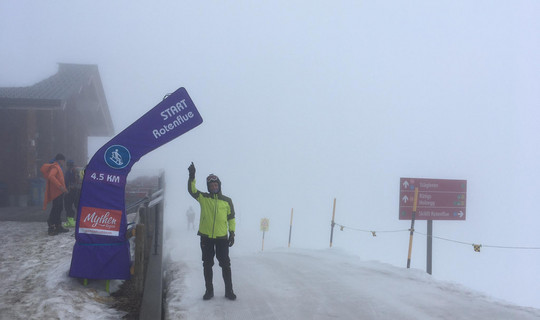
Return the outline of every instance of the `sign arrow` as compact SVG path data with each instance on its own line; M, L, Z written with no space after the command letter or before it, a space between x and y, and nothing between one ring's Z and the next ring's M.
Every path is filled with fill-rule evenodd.
M402 199L404 203L407 203L408 201L408 197L406 194Z
M412 220L414 206L413 201L417 206L420 209L415 216L415 220L465 220L467 217L466 205L467 201L467 180L441 179L424 179L408 177L401 177L398 184L399 190L397 194L399 203L399 220ZM410 193L417 189L418 191L418 200Z

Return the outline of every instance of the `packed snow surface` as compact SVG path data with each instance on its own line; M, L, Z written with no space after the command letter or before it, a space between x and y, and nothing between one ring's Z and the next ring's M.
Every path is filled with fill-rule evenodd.
M437 281L422 271L396 267L378 262L366 261L337 249L310 250L283 248L255 252L248 250L249 245L239 237L231 252L234 289L239 298L234 302L224 298L224 290L219 265L214 266L215 297L209 301L203 301L204 286L198 239L193 231L181 232L167 238L166 247L169 254L166 260L166 300L165 311L166 319L540 319L540 310L512 305L475 292L457 284ZM111 307L113 300L105 291L104 282L94 281L85 287L79 280L68 277L74 238L72 232L48 237L44 222L0 222L1 257L0 272L1 282L0 319L120 319L126 314ZM112 285L113 290L119 285L115 280Z
M253 244L242 243L241 237L237 236L237 244L231 248L231 254L234 290L238 297L236 301L229 301L224 296L224 287L218 262L214 266L214 285L215 297L209 301L201 300L204 293L204 281L197 236L192 232L181 234L177 239L168 241L169 246L175 241L166 275L169 286L167 294L167 319L411 319L540 319L540 310L515 306L489 297L454 283L437 281L423 271L396 267L378 262L364 260L337 249L308 250L285 248L254 252L250 252L244 248Z
M55 236L47 236L47 224L42 222L9 222L1 221L0 225L1 253L0 271L0 290L1 294L0 303L0 320L25 319L121 319L125 312L121 312L111 308L113 300L105 291L105 281L91 281L86 288L79 279L70 278L68 274L73 246L75 239L72 231Z

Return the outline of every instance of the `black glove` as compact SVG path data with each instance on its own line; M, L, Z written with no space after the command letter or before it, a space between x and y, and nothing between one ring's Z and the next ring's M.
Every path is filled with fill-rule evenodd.
M235 235L234 231L230 231L228 242L228 246L231 247L234 245L234 239Z
M194 165L192 161L191 164L188 168L189 174L189 179L192 180L195 178L195 174L196 170Z

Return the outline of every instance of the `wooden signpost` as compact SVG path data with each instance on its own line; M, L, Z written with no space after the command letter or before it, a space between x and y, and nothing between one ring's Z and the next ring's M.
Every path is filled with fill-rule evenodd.
M264 245L265 231L266 233L269 229L269 220L268 218L264 218L260 220L262 221L261 222L260 227L261 231L263 231L262 240L262 250L260 251L264 251Z

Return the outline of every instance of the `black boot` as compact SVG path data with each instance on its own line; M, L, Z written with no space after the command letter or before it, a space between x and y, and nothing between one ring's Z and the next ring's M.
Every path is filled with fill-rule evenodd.
M69 229L62 227L62 225L61 224L57 224L56 226L55 224L55 228L57 232L58 233L62 233L69 232Z
M203 300L211 300L209 299L213 298L214 294L213 292L213 288L209 289L207 287L205 294L203 296Z
M228 267L222 267L222 273L224 281L225 287L225 297L229 299L230 300L235 300L236 296L233 291L232 284L232 279L231 270L230 266Z
M213 282L213 273L211 265L210 267L204 267L204 274L206 291L203 297L203 300L207 300L211 299L214 295L212 280Z
M58 235L58 231L56 229L54 225L50 225L48 228L48 234L49 236L53 236Z

